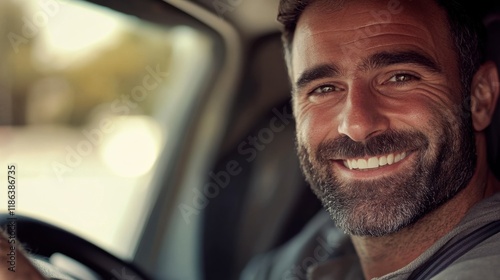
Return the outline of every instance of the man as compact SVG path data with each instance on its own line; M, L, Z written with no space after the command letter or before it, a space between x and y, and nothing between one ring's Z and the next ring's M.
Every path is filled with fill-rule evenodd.
M288 246L253 263L244 275L257 279L305 279L306 275L313 279L427 279L441 279L500 279L500 184L488 167L485 134L492 117L499 94L498 70L493 62L483 62L477 30L454 1L420 0L344 0L281 0L279 18L285 28L283 36L288 67L293 89L292 96L297 127L297 145L303 171L314 192L322 202L337 227L349 236L347 240L321 214Z

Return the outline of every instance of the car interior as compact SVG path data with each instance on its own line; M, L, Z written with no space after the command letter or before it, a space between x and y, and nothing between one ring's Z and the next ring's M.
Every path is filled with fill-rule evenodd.
M281 43L280 26L276 19L278 0L28 0L23 2L5 1L0 2L1 34L7 39L0 43L0 57L4 62L0 68L0 168L1 191L7 192L6 166L15 165L17 170L15 209L0 204L2 224L6 227L10 218L15 218L17 238L34 259L64 272L76 279L185 279L228 280L237 279L251 259L281 246L295 236L322 207L304 180L295 151L295 127L290 100L290 87ZM476 0L470 11L482 18L487 30L486 55L500 66L500 4ZM496 108L493 124L487 129L489 165L500 179L500 108Z

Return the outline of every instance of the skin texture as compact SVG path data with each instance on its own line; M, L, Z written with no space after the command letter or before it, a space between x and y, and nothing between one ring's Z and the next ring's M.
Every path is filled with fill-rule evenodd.
M297 123L297 139L301 161L312 187L341 227L351 234L367 279L384 275L408 264L456 225L473 205L500 190L500 185L487 167L484 129L489 125L499 93L498 71L491 61L483 64L473 78L472 89L463 89L460 82L458 64L446 18L446 13L431 0L417 1L348 1L339 7L333 7L326 1L316 1L306 8L298 22L291 53L290 74L294 89L293 98L294 112ZM366 158L391 152L408 152L408 156L396 164L363 171L346 169L343 160ZM332 202L331 192L341 193L355 202L343 200ZM432 196L414 195L432 186L439 186L430 192ZM463 91L470 92L471 104L463 100ZM327 144L342 138L344 145ZM336 184L329 184L328 176L336 178ZM386 54L403 54L395 58Z

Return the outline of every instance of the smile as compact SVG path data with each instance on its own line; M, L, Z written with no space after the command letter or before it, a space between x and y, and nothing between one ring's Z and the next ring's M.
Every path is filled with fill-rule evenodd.
M344 166L352 170L356 169L357 170L362 170L378 168L382 166L391 165L397 163L403 159L407 156L407 152L403 152L395 154L394 153L377 157L373 157L366 159L349 159L343 160Z

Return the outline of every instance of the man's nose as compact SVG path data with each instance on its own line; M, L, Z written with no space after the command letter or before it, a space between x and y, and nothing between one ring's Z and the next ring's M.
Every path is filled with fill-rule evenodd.
M339 125L338 129L339 133L348 136L353 140L359 142L365 141L371 137L380 134L389 129L389 120L382 110L380 97L376 96L378 93L369 88L369 86L360 86L358 85L349 91L343 108L339 116Z

